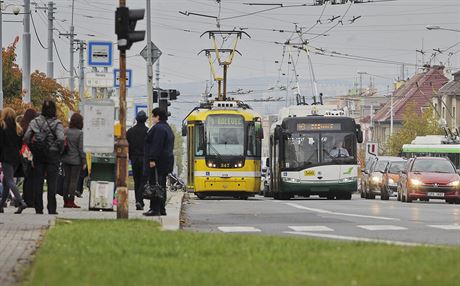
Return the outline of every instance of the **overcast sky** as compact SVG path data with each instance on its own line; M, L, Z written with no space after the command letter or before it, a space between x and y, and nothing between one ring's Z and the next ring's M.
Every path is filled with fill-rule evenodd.
M284 64L274 63L283 59L283 46L275 43L285 41L293 35L294 23L314 33L321 34L330 29L325 36L305 35L312 47L320 48L328 52L336 52L375 59L393 61L387 64L325 56L312 53L313 66L318 80L353 80L359 70L383 77L396 78L400 73L400 63L408 63L409 77L415 70L417 49L426 51L425 62L429 59L434 49L440 49L444 52L434 58L433 63L447 63L450 51L450 62L455 71L460 69L460 32L442 31L429 31L424 27L431 24L460 30L460 0L400 0L382 3L284 8L244 17L225 19L262 9L259 7L252 7L242 4L249 1L222 0L220 16L222 30L243 28L252 38L242 38L237 49L244 55L236 57L229 71L229 81L247 78L266 78L275 85L278 78L286 84L288 71L291 78L294 66L286 64L289 53L285 53ZM207 37L199 38L203 31L216 29L216 19L193 16L184 16L178 11L185 11L217 16L219 12L217 1L207 0L174 0L162 1L152 0L152 21L153 41L163 52L161 59L161 83L171 87L175 84L198 83L204 88L204 81L210 78L209 65L204 55L196 55L200 50L211 47L211 42ZM114 11L119 1L97 0L75 0L75 31L80 39L116 41L114 33ZM71 0L56 0L57 5L56 16L56 43L65 67L69 65L68 40L64 37L58 38L57 34L68 32L71 18ZM128 67L134 69L134 85L141 89L145 84L145 62L138 54L146 43L136 43L128 53ZM46 71L46 51L39 46L36 36L32 31L32 68ZM304 80L310 80L306 55L293 49L292 53L299 77ZM46 45L47 36L46 16L43 10L32 11L39 38ZM21 23L6 23L3 27L3 42L5 46L23 32ZM69 76L61 66L55 53L55 77L65 77ZM145 0L127 0L129 8L140 8L145 6ZM267 1L252 2L295 4L312 3L313 1ZM242 88L263 89L268 88L266 81L259 86L242 86ZM17 48L19 65L22 61L22 40ZM17 20L21 16L4 15L4 20ZM20 0L5 0L6 4L13 3L22 4ZM147 21L143 20L138 25L139 29L144 29ZM351 25L349 20L357 16L362 16ZM38 5L43 5L47 1L37 0ZM421 65L421 53L416 64ZM333 16L341 16L329 23ZM79 62L76 54L74 62ZM338 23L341 18L344 25Z

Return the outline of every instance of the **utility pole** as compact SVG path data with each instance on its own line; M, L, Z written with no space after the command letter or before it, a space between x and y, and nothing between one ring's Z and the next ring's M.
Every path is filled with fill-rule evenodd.
M119 120L121 128L121 134L115 145L116 161L116 186L118 203L117 208L117 219L128 219L128 190L127 186L128 176L128 143L126 139L126 111L127 107L126 100L126 50L130 49L134 42L143 41L145 37L145 31L135 31L136 22L144 18L145 9L135 9L131 10L126 7L126 0L119 0L119 6L116 11L115 18L115 32L117 35L117 40L118 48L120 52L119 57L120 78L119 83Z
M158 90L160 87L160 59L157 59L155 67L155 86Z
M69 70L70 74L69 83L69 87L72 97L74 94L75 87L74 84L74 35L75 37L74 30L74 1L76 0L72 0L72 5L70 33L69 37L70 39L70 59Z
M153 73L152 52L151 29L151 0L146 0L147 24L146 22L147 32L147 86L148 106L148 110L149 126L153 125L152 124L152 115L151 111L153 110Z
M31 45L30 22L30 17L31 13L30 6L30 0L24 0L24 20L23 26L24 24L23 39L23 68L22 81L23 101L25 103L31 103Z
M54 4L52 1L48 2L48 51L47 72L47 76L50 78L54 78L54 72L53 53L53 44L54 40L53 35L54 28L53 24L54 20Z
M393 93L390 93L390 136L394 135L393 134ZM389 93L389 88L387 85L387 89Z
M84 56L85 42L82 40L80 40L79 43L79 89L80 105L80 109L81 111L81 106L84 105L85 100L84 89Z

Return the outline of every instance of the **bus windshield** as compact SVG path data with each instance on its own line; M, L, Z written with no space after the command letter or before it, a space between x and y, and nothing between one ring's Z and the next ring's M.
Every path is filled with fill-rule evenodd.
M209 115L206 121L206 134L207 142L206 153L207 155L226 156L232 155L237 156L244 156L244 120L242 116L238 115Z
M354 162L356 156L355 152L356 138L355 133L293 133L285 140L285 153L284 155L286 168L304 168L312 165L338 163L336 164L350 163Z

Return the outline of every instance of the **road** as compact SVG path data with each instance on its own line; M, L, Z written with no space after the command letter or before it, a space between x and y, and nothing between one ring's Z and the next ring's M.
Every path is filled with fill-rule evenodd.
M187 230L210 232L239 233L254 233L270 235L285 235L301 237L313 237L323 239L353 240L360 241L379 241L407 245L429 244L442 245L460 245L460 205L451 205L439 200L433 200L426 202L401 203L392 198L388 201L360 199L359 195L354 195L351 201L333 200L328 200L316 198L301 198L284 201L258 196L244 201L227 198L216 198L200 200L191 193L189 203L185 209L188 220Z

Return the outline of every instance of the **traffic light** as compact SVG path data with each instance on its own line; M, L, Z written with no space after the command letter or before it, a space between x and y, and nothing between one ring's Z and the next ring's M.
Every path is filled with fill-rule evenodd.
M169 99L172 100L177 100L177 98L180 94L181 93L177 90L173 89L169 89L168 91L169 95Z
M153 91L153 103L158 103L159 94L159 90L155 89Z
M169 92L166 90L161 90L159 93L160 97L158 99L159 104L159 108L165 110L168 117L171 115L169 111L168 112L168 108L171 104L169 100Z
M138 20L140 20L144 18L145 9L131 9L131 10L127 7L118 7L116 11L115 20L115 31L117 35L118 41L118 49L124 51L129 50L133 43L144 40L145 36L145 31L135 31L135 27Z

